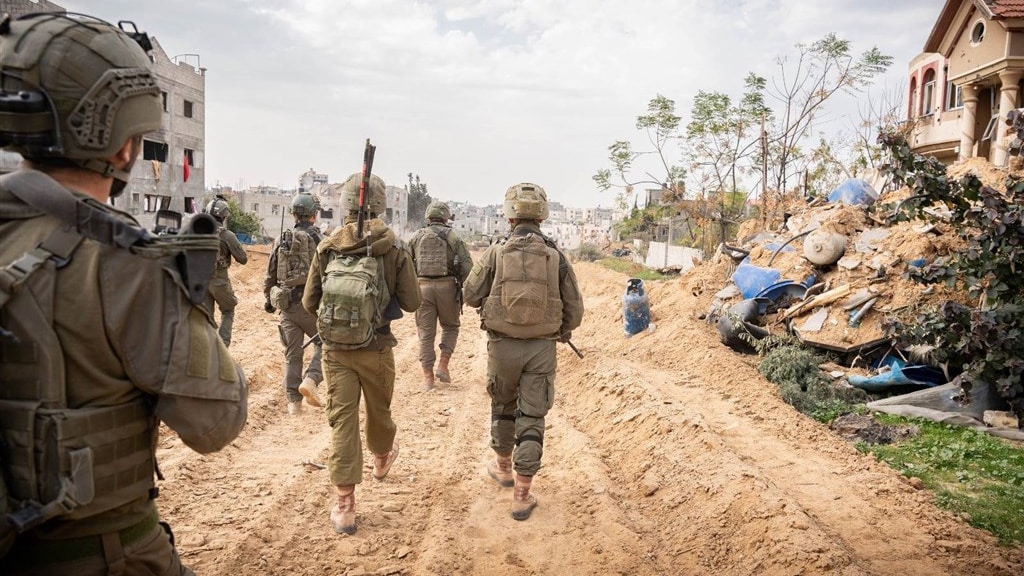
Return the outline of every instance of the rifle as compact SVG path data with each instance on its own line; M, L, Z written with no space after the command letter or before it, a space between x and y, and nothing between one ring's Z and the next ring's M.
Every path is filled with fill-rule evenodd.
M582 359L584 357L582 353L570 340L565 340L568 345L577 356Z
M361 239L363 235L364 223L368 212L367 208L371 174L375 150L375 146L371 145L368 137L364 149L364 155L362 173L362 178L360 183L358 207L357 226L357 238Z
M302 345L302 349L306 348L311 344L319 344L323 341L318 333L312 337L308 340Z

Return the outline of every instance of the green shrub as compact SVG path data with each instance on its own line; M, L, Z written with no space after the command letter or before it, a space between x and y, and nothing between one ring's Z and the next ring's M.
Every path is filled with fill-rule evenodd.
M582 243L574 252L575 257L579 260L589 262L593 262L602 258L603 254L599 247L591 243Z
M863 403L867 396L863 391L855 388L841 387L822 372L818 366L826 360L810 350L792 344L784 344L768 350L759 366L760 373L771 382L777 385L783 399L799 411L821 422L828 422L841 414L852 411L857 403Z

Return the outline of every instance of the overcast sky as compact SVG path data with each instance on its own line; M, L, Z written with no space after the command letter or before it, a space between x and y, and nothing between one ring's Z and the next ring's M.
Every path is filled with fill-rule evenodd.
M131 20L157 38L169 55L197 53L206 72L206 184L242 187L263 184L294 189L299 175L310 167L338 182L360 169L365 138L377 145L374 172L391 184L404 185L409 171L419 175L434 198L498 204L507 186L527 180L545 187L550 198L574 207L611 206L614 192L599 192L591 179L596 170L607 167L607 147L618 138L643 145L645 136L635 129L635 119L657 93L673 99L685 122L698 89L740 96L743 78L751 71L770 77L778 70L776 57L795 54L794 44L812 42L831 32L851 42L856 54L875 46L896 60L889 74L878 82L874 92L904 90L908 61L919 53L943 5L943 0L476 0L225 0L190 2L143 0L56 0L64 7L112 21ZM857 116L855 104L837 104L823 128L848 129Z

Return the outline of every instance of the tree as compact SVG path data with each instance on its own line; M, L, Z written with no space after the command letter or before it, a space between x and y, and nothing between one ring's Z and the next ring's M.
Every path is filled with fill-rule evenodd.
M893 58L873 47L856 58L851 52L851 43L831 33L810 45L797 44L797 58L792 62L783 56L777 59L779 74L765 85L764 94L778 104L772 122L767 125L764 146L763 202L766 202L764 216L769 222L775 215L790 184L800 172L804 172L812 158L802 152L800 145L812 132L824 104L839 92L859 93L892 64Z
M410 172L408 175L409 182L407 186L408 194L408 222L410 227L417 228L424 226L426 222L425 214L427 206L433 200L427 191L427 184L420 182L420 177Z
M644 184L655 186L670 191L670 195L682 197L685 190L686 169L669 160L668 155L674 148L671 143L679 140L678 128L681 118L675 114L675 102L659 94L648 102L647 113L637 117L636 128L645 132L651 148L639 151L634 150L630 141L622 140L617 141L608 147L612 168L598 170L593 177L601 191L606 191L613 188L622 188L623 194L620 204L628 205L629 198L634 192L636 186ZM657 175L645 170L642 174L634 174L634 163L639 159L646 156L654 156L661 169Z
M765 80L751 73L745 80L746 90L739 103L734 105L731 98L722 92L699 91L695 98L685 136L686 140L685 157L688 162L691 186L697 203L697 219L700 229L707 232L710 227L718 227L717 242L725 241L730 226L737 223L743 212L748 194L742 190L744 178L754 172L759 142L760 119L770 116L771 112L764 103L763 92ZM711 247L712 237L704 233L699 246L707 252Z
M262 239L263 233L263 228L261 219L256 213L250 212L245 212L239 202L234 197L225 197L224 199L229 204L230 215L227 221L227 228L233 232L246 234L254 238Z

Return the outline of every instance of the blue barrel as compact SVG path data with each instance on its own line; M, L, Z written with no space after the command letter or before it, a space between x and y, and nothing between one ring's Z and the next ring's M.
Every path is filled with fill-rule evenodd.
M626 336L631 336L647 329L650 323L650 311L648 298L645 293L642 279L635 278L628 280L625 293L623 297L623 309L624 329Z

